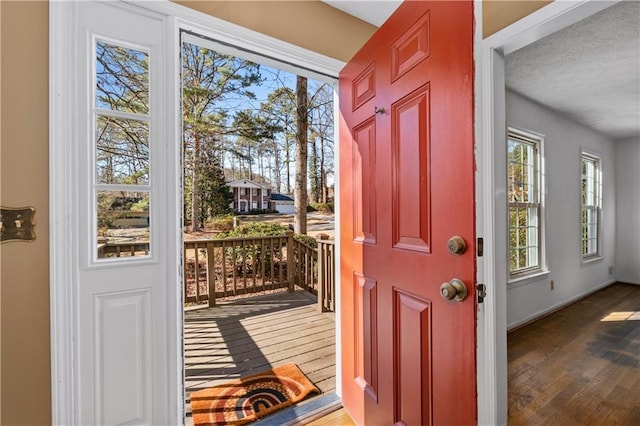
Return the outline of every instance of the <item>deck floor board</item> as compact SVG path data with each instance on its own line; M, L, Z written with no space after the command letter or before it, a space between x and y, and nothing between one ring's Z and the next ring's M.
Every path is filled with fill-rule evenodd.
M296 363L308 377L324 394L335 390L335 323L333 313L320 313L312 296L302 290L294 292L282 292L219 303L216 307L185 311L184 323L185 343L185 371L186 423L190 424L189 394L194 391L217 385L244 376L257 373L287 363Z

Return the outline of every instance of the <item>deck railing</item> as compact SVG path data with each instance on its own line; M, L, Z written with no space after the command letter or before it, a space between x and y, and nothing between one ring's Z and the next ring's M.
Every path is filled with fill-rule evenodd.
M315 248L296 239L292 231L288 231L284 236L251 237L184 241L184 303L195 303L208 302L208 306L214 306L217 299L287 288L292 291L296 285L318 296L318 308L323 311L335 311L335 267L334 242L327 239L327 235L322 235L317 239ZM101 243L98 247L99 257L117 257L149 255L149 243L128 243Z
M262 292L284 288L291 290L297 285L318 296L318 308L323 311L331 311L335 309L334 296L335 292L334 247L333 242L325 239L317 239L318 248L314 248L293 238L293 232L289 231L285 236L275 236L184 241L184 302L202 302L207 301L209 306L214 306L217 299Z
M149 242L120 242L118 243L98 243L98 258L111 257L119 257L138 256L149 255Z

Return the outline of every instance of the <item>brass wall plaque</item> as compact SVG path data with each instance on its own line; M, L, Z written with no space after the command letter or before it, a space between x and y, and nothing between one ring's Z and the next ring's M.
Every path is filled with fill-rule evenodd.
M1 243L15 241L25 241L30 242L34 241L36 237L34 229L35 225L34 219L35 213L35 208L31 207L16 208L0 207L0 239Z

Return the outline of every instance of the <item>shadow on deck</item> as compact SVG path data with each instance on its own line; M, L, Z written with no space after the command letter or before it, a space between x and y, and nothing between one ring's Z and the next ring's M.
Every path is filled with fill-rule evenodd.
M335 390L335 325L333 313L322 313L318 311L315 296L303 290L292 292L282 292L219 303L217 307L186 311L184 319L185 353L185 388L187 420L190 420L189 396L191 392L220 384L233 379L263 371L290 362L296 363L323 394Z

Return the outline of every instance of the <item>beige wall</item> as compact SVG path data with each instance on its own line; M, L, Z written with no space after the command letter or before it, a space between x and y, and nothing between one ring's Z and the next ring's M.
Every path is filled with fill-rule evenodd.
M0 203L4 206L35 206L37 240L32 243L6 243L0 246L0 348L1 382L0 425L37 425L51 423L50 384L48 201L48 2L18 2L2 0L0 4L0 94ZM244 26L342 60L348 60L373 30L371 26L338 13L318 2L264 2L189 2L189 6ZM483 6L485 34L490 34L538 8L545 2L491 2Z
M1 261L1 369L2 373L1 392L2 399L0 425L33 425L50 423L50 356L49 322L48 173L48 6L46 2L13 2L1 1L1 8L1 115L1 171L0 204L11 207L32 206L36 208L36 241L32 243L13 242L0 245Z
M343 61L347 62L372 34L376 27L352 17L319 1L197 1L172 0L178 3L267 35L280 39Z
M482 5L483 23L483 37L487 37L537 10L542 7L551 2L547 0L540 1L524 0L499 0L495 1L483 1Z

